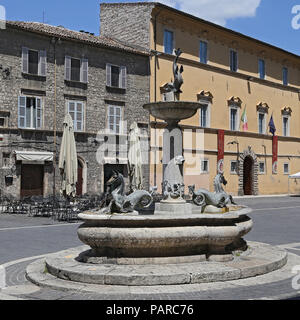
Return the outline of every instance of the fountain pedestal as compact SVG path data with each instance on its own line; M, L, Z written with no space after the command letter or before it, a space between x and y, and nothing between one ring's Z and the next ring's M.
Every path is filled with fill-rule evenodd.
M184 189L183 166L184 162L183 151L183 135L182 130L178 124L182 120L187 119L195 115L200 106L200 103L179 101L169 101L167 102L157 102L144 105L144 109L148 110L150 114L156 118L163 120L167 123L163 137L163 156L162 160L163 168L163 178L162 189L163 199L160 203L156 203L155 210L155 214L169 214L173 213L184 214L192 214L192 205L187 203L184 199Z

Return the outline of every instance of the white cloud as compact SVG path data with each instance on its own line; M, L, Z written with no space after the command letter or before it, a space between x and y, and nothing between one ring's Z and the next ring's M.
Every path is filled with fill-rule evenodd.
M162 3L201 18L224 26L227 20L232 18L253 17L256 15L256 11L260 4L262 0L158 0Z

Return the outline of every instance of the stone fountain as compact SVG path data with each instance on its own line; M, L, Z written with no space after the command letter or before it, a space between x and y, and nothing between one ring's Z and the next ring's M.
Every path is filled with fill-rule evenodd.
M184 164L182 131L178 123L195 115L200 106L199 103L178 100L181 92L183 66L180 68L176 65L181 52L178 48L173 66L174 82L168 85L168 101L145 104L144 108L153 116L167 123L163 139L163 181L162 186L163 200L156 204L152 214L145 214L139 209L149 206L152 201L152 192L139 190L129 196L124 194L124 179L120 173L114 172L109 182L109 192L105 195L102 208L78 215L84 222L78 229L78 237L86 246L47 257L46 262L47 269L52 276L77 282L108 285L145 286L185 284L233 280L259 275L278 269L287 262L286 252L270 249L262 244L251 243L251 249L243 238L253 228L253 223L248 214L252 211L250 208L234 205L229 206L229 202L233 203L233 199L222 189L221 184L226 182L222 175L215 178L215 193L202 189L195 191L194 186L189 186L193 201L187 202L184 198L184 183L183 168Z

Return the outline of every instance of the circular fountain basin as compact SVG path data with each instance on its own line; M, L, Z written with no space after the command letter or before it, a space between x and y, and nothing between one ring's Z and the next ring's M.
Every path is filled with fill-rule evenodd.
M158 102L146 104L142 107L145 109L154 117L166 121L179 121L187 119L193 117L197 112L197 111L201 106L201 104L197 102L175 101L170 102Z
M223 214L197 214L197 213L181 215L139 215L138 213L105 215L99 215L94 212L86 212L78 216L86 222L78 228L78 237L85 244L89 245L92 249L88 255L87 262L103 261L107 258L116 260L124 258L137 262L146 263L154 259L164 261L168 258L181 257L181 261L197 257L202 260L217 261L228 261L233 260L233 251L245 249L246 243L242 239L252 228L254 222L246 215L252 210L243 206L241 209Z

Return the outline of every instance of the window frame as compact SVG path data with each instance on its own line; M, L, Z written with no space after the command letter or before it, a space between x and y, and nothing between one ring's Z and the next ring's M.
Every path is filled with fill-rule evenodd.
M45 50L41 50L33 49L26 47L22 47L21 66L21 70L23 74L26 74L34 76L46 77L47 75L47 51ZM37 52L38 54L37 68L38 72L36 73L30 73L29 70L29 54L30 50L32 52Z
M233 175L238 175L238 169L239 161L237 160L231 160L230 163L230 174ZM236 163L236 171L232 171L232 163Z
M204 64L208 64L209 59L208 58L208 41L206 40L200 39L199 42L199 59L200 63ZM205 62L201 61L201 43L205 43L206 45L206 60Z
M284 66L282 68L282 83L284 86L288 86L289 84L289 71L288 67ZM286 74L285 72L286 70ZM286 76L286 80L285 78Z
M7 169L11 167L11 153L9 152L4 152L6 151L2 152L2 169ZM4 159L8 159L8 164L5 165L4 160ZM4 157L4 155L8 155L8 157Z
M232 131L236 132L240 131L240 108L239 106L231 105L229 107L229 125L230 131ZM237 111L236 114L236 129L232 129L231 123L232 125L231 118L231 112L233 109Z
M290 137L290 122L291 116L289 115L284 114L286 115L282 115L282 136L286 137ZM285 134L284 125L284 119L287 119L287 131Z
M123 130L124 106L122 105L107 104L106 113L107 111L106 118L106 127L108 131L116 135L121 135L123 134ZM116 109L120 109L120 121L118 127L119 125L119 132L116 132L116 127L117 125L115 119L116 121ZM114 121L113 125L114 127L112 130L110 127L110 116L111 116L110 112L110 108L113 108L114 110L113 117L114 115Z
M290 163L286 162L283 164L283 171L284 175L290 175ZM285 171L285 168L286 164L288 168L288 172Z
M200 174L209 174L210 170L209 159L205 158L203 159L201 159L201 161ZM203 169L203 163L206 162L207 164L207 169L205 172Z
M44 125L44 101L43 97L37 96L24 95L20 95L18 98L18 128L20 129L39 130L43 129ZM27 99L31 99L34 98L36 103L35 108L35 117L34 117L32 105L30 108L31 108L30 113L30 122L32 126L33 122L34 118L35 120L35 126L27 127L27 111L26 113L27 105ZM21 104L21 99L25 98L25 106ZM21 115L21 109L24 108L24 115ZM21 125L21 120L23 119L24 121L24 126ZM40 111L40 116L38 116L38 111ZM38 121L40 121L40 125L38 127ZM40 107L37 107L39 103ZM40 103L37 102L40 101Z
M74 113L74 120L72 117L73 122L74 133L75 132L85 132L85 125L86 113L85 115L86 110L85 101L81 100L73 100L69 99L66 101L67 105L67 113L68 113L72 116L71 113ZM78 113L81 113L79 112L78 111L78 104L81 104L82 106L82 116L81 120L78 120ZM70 103L74 103L74 111L70 111ZM81 126L82 126L81 130L78 130L77 124L79 123L77 122L81 122Z
M266 80L266 63L265 59L259 58L258 61L258 73L259 79L264 80ZM262 65L259 63L263 62L263 76L262 78L261 67Z
M199 102L201 105L199 112L199 124L201 128L210 128L211 126L211 122L210 124L211 118L211 103L210 103L206 101L199 101ZM206 110L206 126L203 126L202 123L202 108L204 107L208 108Z
M88 80L89 68L88 58L82 57L84 58L80 58L68 55L65 55L65 63L64 61L65 72L64 77L65 81L88 84ZM72 59L75 60L79 60L80 62L79 81L77 80L72 79Z
M106 86L110 88L120 89L125 90L127 90L127 82L128 84L127 77L128 79L127 71L127 67L123 65L117 65L109 63L106 63ZM119 69L119 86L112 86L112 85L111 78L112 80L111 73L111 68L113 67L118 67Z
M257 112L258 124L258 133L263 135L266 134L267 126L267 121L266 112L260 111ZM263 125L263 129L262 131L264 132L260 132L260 115L263 115L264 117Z
M264 161L259 161L258 166L258 173L261 175L265 175L266 173L266 162ZM263 169L265 170L261 171L261 169L260 165L263 164Z
M230 52L229 57L229 67L231 72L238 72L239 68L238 50L231 48L230 47L229 54ZM232 59L232 55L233 51L236 55L236 70L233 70Z
M174 54L174 50L176 46L175 45L175 34L174 30L173 30L169 28L164 28L163 31L163 45L164 53L167 54L173 55ZM172 47L172 52L170 53L166 51L166 47L165 45L166 43L165 38L166 40L165 36L166 32L168 32L172 33L172 43L173 49Z

